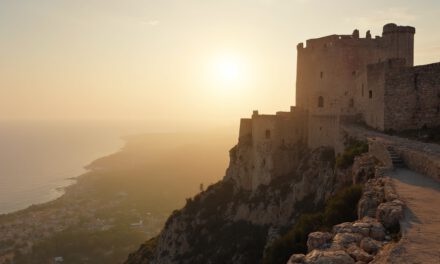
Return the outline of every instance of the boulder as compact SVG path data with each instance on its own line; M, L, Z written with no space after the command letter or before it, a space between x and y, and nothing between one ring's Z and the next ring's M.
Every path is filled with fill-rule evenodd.
M365 237L367 238L363 238L360 243L360 248L366 252L370 254L374 254L375 255L381 247L382 245L382 243L373 239L369 237Z
M305 256L304 261L304 263L307 264L354 264L355 262L353 258L348 255L345 251L341 250L330 250L326 251L318 250L314 250Z
M289 259L287 263L285 264L294 264L303 263L305 256L304 254L293 254Z
M353 223L351 222L347 222L343 223L333 226L333 228L332 230L334 234L341 233L352 233L354 232L353 227Z
M362 154L361 156L355 157L354 162L352 168L352 180L353 184L362 184L375 177L375 158L368 154Z
M383 241L384 240L386 235L386 231L382 224L380 223L374 223L370 229L370 232L369 237L373 238L374 239L379 241Z
M387 180L384 186L384 196L386 201L392 201L396 199L398 199L398 195L390 179L387 178Z
M308 235L307 246L309 252L315 249L323 249L329 247L329 245L331 241L333 236L331 233L325 232L313 232Z
M363 237L361 234L355 233L337 233L334 237L332 247L337 248L339 247L346 248L350 247L352 245L359 245L359 244Z
M369 236L371 225L370 223L366 223L361 221L358 221L353 224L353 228L355 232L360 234L364 236L364 237Z
M368 263L373 260L373 256L369 254L360 248L356 246L352 246L347 249L347 253L354 259L357 261L360 261Z
M386 228L390 228L394 227L398 225L400 220L403 216L403 202L397 199L396 199L391 202L388 202L382 203L378 206L376 214L376 219L382 223Z
M358 205L358 218L361 219L366 216L371 217L375 217L376 215L376 210L381 201L379 199L375 194L373 191L366 191L361 198Z

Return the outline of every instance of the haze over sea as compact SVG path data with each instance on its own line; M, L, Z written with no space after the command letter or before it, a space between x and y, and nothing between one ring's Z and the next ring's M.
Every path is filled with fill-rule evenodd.
M52 200L63 194L62 187L70 185L75 181L69 178L78 176L85 172L84 167L97 158L113 153L122 147L124 143L122 137L127 135L146 132L147 128L140 122L75 121L0 121L0 214L7 213L23 209L33 204L38 204Z

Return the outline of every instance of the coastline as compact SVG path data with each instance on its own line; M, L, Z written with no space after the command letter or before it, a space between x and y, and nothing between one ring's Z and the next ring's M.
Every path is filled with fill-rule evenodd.
M93 263L120 263L142 243L160 232L166 220L173 210L180 208L184 205L185 199L197 193L201 182L207 185L221 179L228 161L227 151L235 138L230 135L209 135L202 137L198 136L170 134L145 134L125 138L124 146L117 151L94 160L85 167L86 171L76 177L68 177L75 182L62 188L64 194L54 200L45 203L34 205L12 213L0 215L0 264L13 259L18 263L49 263L50 258L61 255L74 264L82 261L78 257L93 259ZM95 239L92 246L88 246L91 238ZM82 252L75 254L79 247ZM69 241L69 243L59 243L59 241Z
M99 157L87 165L83 167L84 172L83 172L77 176L68 177L60 180L60 186L55 187L49 190L49 192L57 192L58 194L46 201L31 204L24 208L15 210L10 212L0 213L0 221L3 216L11 215L22 212L35 207L43 206L48 205L64 197L71 188L79 183L78 179L86 175L94 169L87 167L94 162L104 157ZM115 154L121 150L118 150L112 154Z

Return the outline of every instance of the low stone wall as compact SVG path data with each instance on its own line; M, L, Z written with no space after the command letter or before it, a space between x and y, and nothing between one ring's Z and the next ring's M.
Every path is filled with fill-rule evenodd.
M431 153L419 150L406 148L402 146L398 145L394 145L395 152L400 156L408 167L413 170L430 177L436 181L440 182L440 157L432 155Z
M391 146L404 162L407 167L412 170L427 176L439 182L440 182L440 146L436 144L426 143L388 135L358 126L344 125L343 130L347 138L348 137L356 138L362 140L367 139L369 143L369 154L375 157L384 164L384 168L379 168L384 172L393 168L392 162L387 149L387 146Z

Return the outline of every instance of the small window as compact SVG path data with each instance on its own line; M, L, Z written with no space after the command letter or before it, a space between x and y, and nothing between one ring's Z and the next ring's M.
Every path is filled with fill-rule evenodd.
M321 70L320 74L320 78L323 79L323 76L324 74Z
M354 107L354 100L352 97L349 101L349 107L352 108Z
M355 76L356 75L356 71L352 71L352 75Z
M364 84L362 84L362 91L361 92L363 98L364 95Z
M324 98L321 96L319 96L318 101L318 106L319 108L323 108L324 106Z
M369 98L372 99L373 95L373 94L372 90L369 90Z
M271 135L271 131L270 130L266 130L265 133L265 135L266 139L270 139Z

